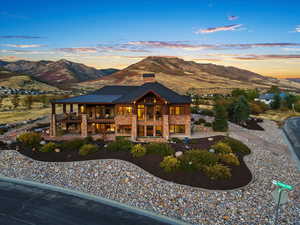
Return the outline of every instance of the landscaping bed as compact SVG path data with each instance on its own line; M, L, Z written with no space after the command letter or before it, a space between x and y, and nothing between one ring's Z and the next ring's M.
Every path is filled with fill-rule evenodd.
M226 136L216 136L208 138L191 139L188 144L181 141L177 140L178 143L172 142L167 145L172 149L173 153L171 155L168 151L171 149L167 149L164 155L159 154L149 151L138 156L133 154L132 151L117 150L119 151L108 149L112 147L112 142L108 143L100 140L96 141L89 140L89 144L85 144L87 149L80 148L81 155L77 149L69 150L64 150L61 144L61 151L57 152L53 151L49 152L44 152L37 150L32 151L32 148L19 146L20 147L19 152L35 160L49 162L68 162L88 160L109 159L116 159L128 161L142 168L155 176L165 180L181 184L215 190L226 190L241 187L247 185L252 179L252 175L242 158L249 153L237 152L235 154L241 164L235 166L225 163L222 164L229 169L231 173L231 177L226 179L212 179L209 177L201 170L184 170L179 168L168 171L161 165L164 159L169 157L174 160L181 161L174 157L175 152L182 151L184 156L192 149L197 149L197 152L204 151L210 154L215 154L207 151L215 144L225 140ZM146 149L147 145L143 144L139 145L135 144L138 154L140 154L140 149ZM92 145L99 147L97 151L92 150ZM88 153L84 155L85 149ZM56 145L62 143L55 143Z
M240 124L234 123L236 124L250 130L253 130L264 131L264 128L259 125L260 122L264 122L260 120L262 119L256 118L251 118L247 120L242 124Z

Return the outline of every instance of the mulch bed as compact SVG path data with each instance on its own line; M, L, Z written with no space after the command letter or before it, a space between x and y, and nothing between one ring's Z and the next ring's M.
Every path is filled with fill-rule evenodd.
M243 161L243 154L237 154L241 164L240 166L227 166L231 169L232 177L228 180L210 180L206 175L199 171L193 172L179 171L168 173L165 172L159 165L163 158L162 156L155 154L148 154L139 158L135 158L128 152L111 152L104 149L104 142L96 142L101 148L101 150L95 153L85 156L80 156L77 151L63 151L58 153L52 152L45 153L37 151L34 152L29 149L20 149L19 152L35 160L49 162L66 162L90 160L105 159L118 159L130 162L142 168L155 176L165 180L181 184L215 190L226 190L241 187L246 185L252 180L252 175L250 171ZM210 141L206 138L194 139L196 143L190 144L189 143L190 149L196 148L199 149L209 149L210 146L223 139L225 136L214 136L212 141ZM175 151L187 151L183 143L174 143L176 144L171 144Z
M253 130L264 131L264 127L263 129L259 124L261 121L262 123L261 119L251 118L249 120L245 121L245 124L240 124L234 123L236 124L250 130Z

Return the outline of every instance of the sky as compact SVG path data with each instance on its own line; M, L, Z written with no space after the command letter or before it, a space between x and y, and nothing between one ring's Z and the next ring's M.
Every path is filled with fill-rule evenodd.
M9 61L20 60L58 60L63 58L72 61L81 63L98 68L117 68L121 69L139 61L148 56L173 56L201 63L211 63L228 66L233 66L259 73L263 75L278 77L300 77L300 0L294 0L253 0L249 1L241 0L147 0L113 0L109 1L95 0L52 1L34 0L1 1L0 12L0 59Z

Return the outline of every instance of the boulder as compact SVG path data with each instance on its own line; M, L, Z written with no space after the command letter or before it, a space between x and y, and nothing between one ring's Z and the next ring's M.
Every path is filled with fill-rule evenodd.
M209 140L207 141L211 141L215 140L211 137L207 139Z
M60 152L62 151L58 148L55 148L54 151L55 152L59 153Z
M40 143L41 145L45 145L46 143L43 139Z
M183 152L182 151L178 151L175 153L175 157L177 157L177 158L183 155Z

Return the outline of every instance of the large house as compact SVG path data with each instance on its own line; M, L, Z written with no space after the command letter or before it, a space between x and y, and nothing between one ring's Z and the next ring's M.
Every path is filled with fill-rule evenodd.
M50 126L50 136L55 137L58 135L58 130L64 133L80 135L84 137L89 136L98 136L110 140L114 140L116 136L126 136L135 141L165 141L172 137L189 137L191 134L191 118L190 107L191 101L190 97L181 95L155 81L155 74L143 74L142 78L144 83L140 86L106 86L90 94L52 101L52 110ZM56 114L56 104L62 104L63 114Z

